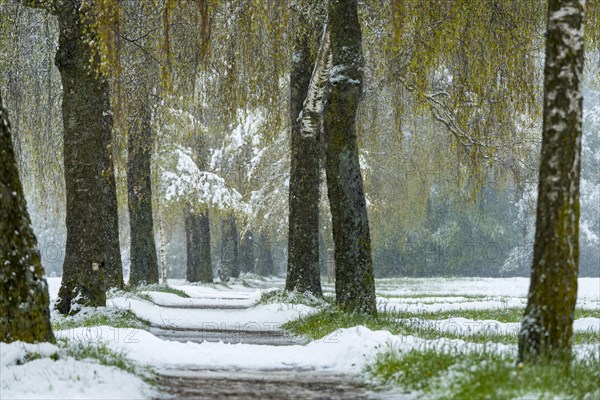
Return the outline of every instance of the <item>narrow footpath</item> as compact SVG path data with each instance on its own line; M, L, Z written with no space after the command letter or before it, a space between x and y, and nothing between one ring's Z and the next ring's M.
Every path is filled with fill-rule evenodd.
M294 367L273 369L219 368L211 369L186 366L185 369L173 368L158 369L160 394L156 399L208 399L212 400L231 399L370 399L381 397L369 389L366 384L353 376L320 370ZM278 329L261 330L258 324L241 322L241 328L222 328L217 324L209 324L201 329L182 327L171 324L153 326L149 331L163 340L200 343L207 342L222 342L234 345L239 343L262 346L266 355L277 346L303 345L304 341L288 332ZM164 305L160 307L192 311L204 310L212 312L249 309L250 305L241 303L242 298L237 298L229 294L228 298L196 298L192 300L209 303L213 300L218 300L218 304L210 305L204 304Z

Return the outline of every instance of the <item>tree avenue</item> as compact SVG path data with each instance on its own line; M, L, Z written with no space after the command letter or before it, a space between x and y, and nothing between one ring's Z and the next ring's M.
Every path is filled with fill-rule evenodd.
M275 329L318 339L332 331L351 342L377 328L389 329L390 335L432 338L432 313L413 309L418 302L436 307L447 296L469 305L452 315L476 325L488 316L500 324L521 322L518 334L494 335L481 331L439 333L466 342L515 347L508 364L503 351L475 354L469 350L457 355L418 349L378 353L367 372L413 389L432 386L446 374L479 378L475 370L512 377L501 390L533 378L532 384L553 385L565 377L567 398L595 395L569 368L586 371L599 362L591 357L582 363L578 355L597 342L598 307L589 307L589 282L597 283L600 234L600 216L595 208L600 197L600 94L596 59L600 45L600 0L456 0L438 1L280 0L119 1L115 0L0 0L0 281L0 342L56 342L51 326L93 324L93 319L138 318L135 307L180 307L176 313L196 312L187 322L204 315L250 316L258 308L288 312ZM528 283L526 307L472 312L471 303L494 302L482 294L489 282L500 282L494 291L517 290ZM435 392L442 398L497 398L504 392L480 396L483 385L466 382L462 392ZM412 383L413 361L428 371L427 382ZM28 354L3 369L19 368L41 354ZM56 257L42 257L37 243L58 249ZM107 295L135 300L123 311ZM537 376L558 365L562 372L543 381ZM60 356L73 357L74 349L58 342ZM195 330L178 321L170 334ZM455 373L476 358L478 364L467 374ZM439 320L455 312L442 305ZM537 386L530 391L545 398L546 393Z

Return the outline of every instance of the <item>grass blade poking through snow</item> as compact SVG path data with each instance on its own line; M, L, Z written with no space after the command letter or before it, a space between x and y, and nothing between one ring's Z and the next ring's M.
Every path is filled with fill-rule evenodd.
M528 365L515 365L513 354L501 354L490 352L474 352L454 353L442 352L438 349L401 351L393 348L388 348L367 365L366 370L374 379L384 384L396 384L408 392L419 391L428 399L510 399L520 397L537 399L564 398L587 399L600 398L600 361L596 358L575 361L568 365L559 363L540 366Z

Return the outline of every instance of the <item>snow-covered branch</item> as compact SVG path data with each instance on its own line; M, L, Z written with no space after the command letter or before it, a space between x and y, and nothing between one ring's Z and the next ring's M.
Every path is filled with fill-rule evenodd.
M191 207L201 206L221 210L232 210L238 212L247 212L247 206L242 200L241 194L236 190L228 186L225 179L214 173L200 170L192 158L190 149L176 147L172 154L171 160L165 160L166 167L161 167L161 185L163 189L164 199L168 202L176 203L182 201L188 202ZM163 159L168 158L164 155Z

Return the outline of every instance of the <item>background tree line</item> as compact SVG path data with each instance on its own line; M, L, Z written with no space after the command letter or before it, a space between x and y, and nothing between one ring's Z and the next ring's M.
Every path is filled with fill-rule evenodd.
M29 179L35 192L47 166L32 150L38 142L58 143L50 127L40 138L40 114L49 126L62 114L62 151L67 234L58 309L64 313L76 312L80 305L103 305L107 287L123 287L122 252L119 239L119 209L128 208L130 284L157 282L158 260L165 260L165 234L159 234L157 251L154 220L162 233L165 219L183 217L186 241L186 276L189 281L212 281L212 219L218 214L220 267L226 278L240 275L240 249L254 249L254 245L240 245L240 238L259 241L268 262L281 220L268 218L289 189L287 289L320 293L320 241L335 248L337 305L346 310L375 314L373 254L407 255L407 245L416 246L422 266L413 259L398 266L405 273L433 275L432 261L421 255L430 248L475 237L514 249L514 227L500 216L481 216L490 202L496 211L513 202L524 204L532 196L528 178L539 168L535 158L540 120L543 134L530 302L526 313L533 327L523 326L522 357L569 345L578 265L581 130L584 44L597 46L598 11L593 2L587 7L588 34L583 34L585 4L575 1L490 1L487 5L459 0L442 4L405 0L359 6L356 0L277 2L273 7L257 1L135 2L29 1L3 4L2 38L15 37L11 30L29 18L48 18L43 35L29 24L23 39L28 45L44 37L46 45L26 67L38 72L32 80L15 55L13 42L5 41L6 69L14 71L8 85L27 77L26 90L7 90L17 110L17 159L37 161ZM45 109L29 122L20 116L22 93L39 93L44 86L48 97L33 96ZM40 67L53 53L62 86L61 113L53 113L57 77ZM446 262L442 274L482 274L473 262ZM566 299L559 313L546 296L551 283L563 281ZM288 139L290 144L289 182L275 150ZM406 170L406 160L442 171L442 179ZM237 148L249 116L262 132ZM599 240L593 216L581 225L588 244ZM497 273L516 272L513 250ZM401 221L396 225L369 223L368 208L383 221ZM56 193L43 187L44 199L62 197L59 184ZM373 250L374 226L385 246ZM583 197L594 201L598 189L593 184ZM29 8L42 10L44 17L28 17ZM318 205L326 192L329 214ZM330 227L321 235L323 213ZM456 171L454 184L446 183L451 171ZM525 222L521 237L528 238L529 226ZM545 52L545 70L539 63Z

